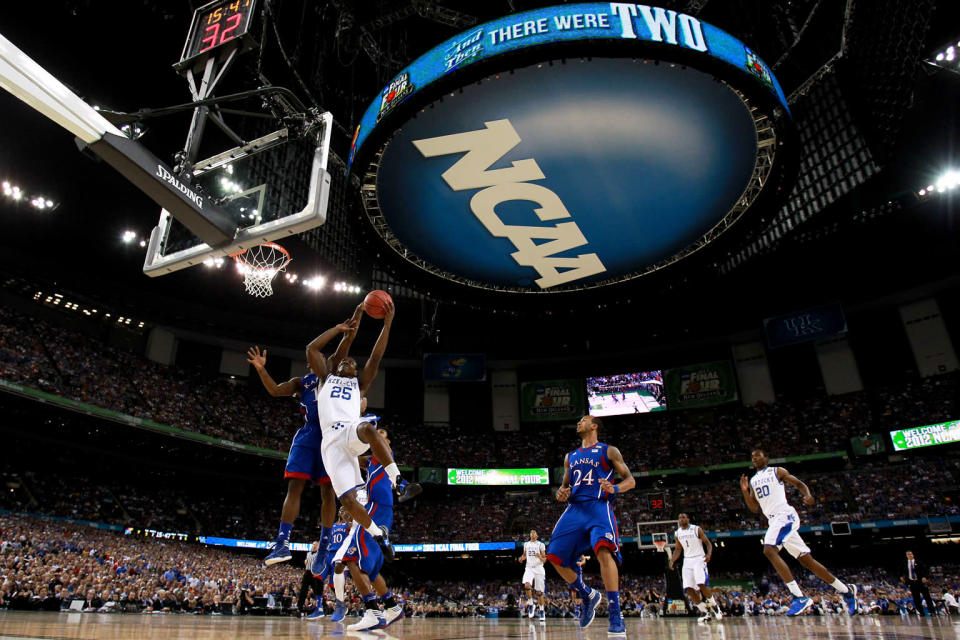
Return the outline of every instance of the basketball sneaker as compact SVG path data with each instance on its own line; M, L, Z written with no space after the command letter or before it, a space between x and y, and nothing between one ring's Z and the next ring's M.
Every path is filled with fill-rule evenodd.
M318 604L315 610L306 615L306 619L310 620L319 619L325 617L322 605Z
M403 503L413 498L422 493L422 486L418 483L411 483L399 477L395 490L398 496L398 503Z
M721 620L724 616L718 605L713 608L713 614L716 620Z
M384 556L384 560L388 562L392 562L395 556L394 551L389 539L389 532L385 527L381 527L382 535L380 536L374 536L374 539L380 548Z
M384 617L386 621L386 626L388 626L405 616L403 608L399 603L393 607L388 608L384 612Z
M799 615L811 607L813 603L811 599L806 597L795 597L786 613L787 616L795 616Z
M358 622L348 626L347 631L364 631L382 628L386 626L386 621L384 615L377 610L369 609L365 609L363 618Z
M616 616L611 616L609 622L608 637L615 638L626 638L626 631L624 618L621 614Z
M581 611L581 609L580 604L576 604L574 607L574 617L578 619L579 619Z
M264 564L268 566L288 561L293 557L288 543L284 541L285 542L276 541L273 546L272 551L264 558Z
M858 613L857 599L858 591L858 587L852 584L848 584L848 592L844 594L841 594L847 607L848 614L852 616Z
M590 595L584 600L580 617L580 628L583 629L588 627L593 622L595 615L595 611L601 601L602 597L600 593L596 589L591 589Z
M344 618L347 612L347 608L344 602L337 600L336 605L330 619L333 622L341 622Z
M698 624L704 624L708 623L711 619L712 617L710 613L707 613L697 618L699 619L697 619Z
M545 610L543 606L539 606L539 615L538 620L541 622L545 622L546 620L545 614Z
M327 556L326 552L318 551L315 556L311 565L309 568L312 574L315 578L319 578L322 575Z
M533 619L535 617L536 613L536 606L533 604L529 604L528 606L529 608L529 612L528 610L527 616L529 619Z

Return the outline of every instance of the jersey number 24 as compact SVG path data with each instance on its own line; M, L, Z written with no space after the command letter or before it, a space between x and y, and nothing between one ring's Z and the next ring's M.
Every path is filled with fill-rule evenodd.
M578 469L573 469L572 471L576 476L572 486L578 486L582 483L591 487L593 483L594 485L593 469L590 469L586 474L582 474L582 472Z

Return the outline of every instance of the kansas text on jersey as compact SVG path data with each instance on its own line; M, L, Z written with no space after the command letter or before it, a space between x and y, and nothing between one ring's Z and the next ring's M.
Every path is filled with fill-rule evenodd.
M601 479L611 480L613 473L613 469L607 456L608 444L599 443L587 448L580 447L568 455L569 480L571 491L569 502L583 502L597 500L612 500L614 495L604 492L600 484Z

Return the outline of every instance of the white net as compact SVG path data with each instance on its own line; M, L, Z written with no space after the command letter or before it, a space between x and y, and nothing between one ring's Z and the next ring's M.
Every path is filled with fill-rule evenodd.
M291 259L288 252L279 245L274 243L265 243L246 250L234 255L238 271L244 276L244 284L247 293L253 296L262 298L272 295L272 280L279 272L283 271Z

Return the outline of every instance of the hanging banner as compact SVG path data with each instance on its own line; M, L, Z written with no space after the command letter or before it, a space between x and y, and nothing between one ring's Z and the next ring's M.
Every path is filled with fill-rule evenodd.
M585 412L583 381L574 379L553 380L526 382L521 385L521 420L537 422L543 421L578 420Z
M738 400L736 378L731 362L724 360L683 366L666 370L664 376L666 397L670 409L683 409L712 406Z
M769 348L776 348L798 343L821 339L847 332L847 326L842 306L838 303L831 304L764 319L763 323Z

